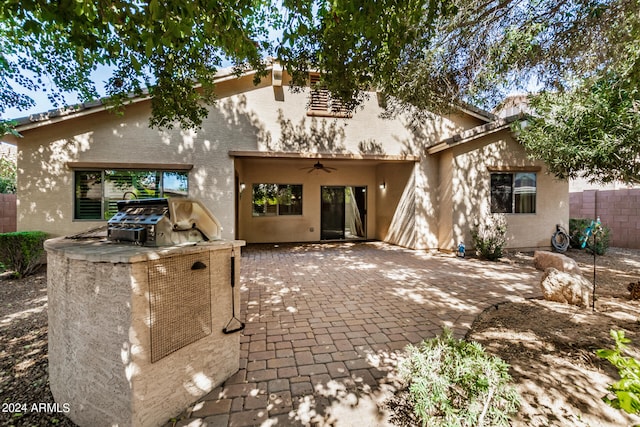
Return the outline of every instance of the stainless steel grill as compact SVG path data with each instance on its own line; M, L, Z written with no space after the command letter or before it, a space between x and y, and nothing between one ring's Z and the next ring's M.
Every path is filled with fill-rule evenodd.
M215 217L199 200L183 198L126 200L117 202L118 212L108 221L107 236L110 241L125 242L148 246L166 246L184 243L221 239L221 225Z

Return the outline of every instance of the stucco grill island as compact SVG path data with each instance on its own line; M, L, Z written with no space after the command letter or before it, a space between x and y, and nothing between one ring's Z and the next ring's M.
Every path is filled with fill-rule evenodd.
M57 403L68 404L70 419L80 426L146 426L161 425L235 373L239 367L239 332L243 325L237 317L239 297L235 283L239 282L241 240L221 240L219 222L200 201L181 198L124 201L118 204L119 212L109 223L108 239L73 236L51 239L45 243L48 260L49 371L51 391Z

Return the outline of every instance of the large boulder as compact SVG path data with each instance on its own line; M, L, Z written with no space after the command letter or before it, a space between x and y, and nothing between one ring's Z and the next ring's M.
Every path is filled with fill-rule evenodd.
M543 295L546 300L569 304L584 307L590 306L592 302L592 284L581 275L566 272L562 272L552 267L546 269L541 281L541 288Z
M534 251L534 264L535 268L544 271L548 268L554 268L560 271L578 274L582 274L579 267L575 260L564 255L547 251Z

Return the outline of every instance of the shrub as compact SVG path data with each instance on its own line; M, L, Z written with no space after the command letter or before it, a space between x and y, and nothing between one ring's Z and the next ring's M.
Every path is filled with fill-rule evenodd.
M610 333L615 342L615 349L601 349L596 351L597 356L607 360L618 369L620 380L606 388L616 396L612 399L607 396L603 397L604 401L611 406L631 414L636 414L640 413L640 362L629 356L623 356L623 353L630 340L624 336L624 331L617 331L611 330Z
M582 245L581 239L585 236L586 229L590 226L593 220L591 219L579 219L573 218L569 220L569 231L572 248L581 249ZM586 249L589 253L593 253L594 249L594 239L595 241L595 253L598 255L604 255L609 248L610 236L610 228L603 225L601 228L601 232L599 232L596 240L592 234L587 240Z
M16 194L16 165L15 161L11 161L3 157L0 160L0 193L11 194Z
M408 384L410 400L413 406L413 413L424 426L510 426L509 417L517 412L519 405L519 397L516 391L510 384L511 378L508 372L508 365L498 357L487 355L481 345L477 343L454 339L450 331L445 329L442 335L433 339L424 341L419 347L411 346L407 347L408 357L400 366L400 372L403 378Z
M505 217L501 215L497 216L492 216L486 223L480 223L477 219L470 230L472 239L477 255L481 258L493 261L497 260L502 257L504 247L506 243L506 238L507 226Z
M5 266L7 270L13 270L15 277L23 277L34 273L41 264L43 259L44 251L43 244L47 237L47 233L36 231L28 231L24 232L0 233L0 262Z

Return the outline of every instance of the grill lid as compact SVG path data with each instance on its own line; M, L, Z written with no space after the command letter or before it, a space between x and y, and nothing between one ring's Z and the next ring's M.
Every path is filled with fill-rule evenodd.
M221 226L219 222L200 200L184 198L154 198L150 199L123 200L117 202L118 212L108 222L108 239L114 241L129 242L151 246L160 246L207 240L221 240Z

